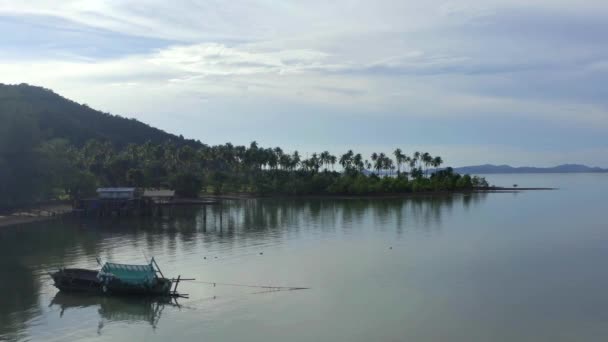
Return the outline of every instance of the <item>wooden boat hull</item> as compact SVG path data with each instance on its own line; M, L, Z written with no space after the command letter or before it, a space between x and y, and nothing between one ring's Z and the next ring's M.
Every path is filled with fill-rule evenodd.
M140 285L135 285L123 282L119 279L113 279L106 283L102 282L97 276L99 271L75 268L73 269L62 269L54 273L50 274L54 281L54 286L61 291L70 292L80 292L95 293L111 295L126 295L149 296L171 296L172 280L158 277L152 286Z

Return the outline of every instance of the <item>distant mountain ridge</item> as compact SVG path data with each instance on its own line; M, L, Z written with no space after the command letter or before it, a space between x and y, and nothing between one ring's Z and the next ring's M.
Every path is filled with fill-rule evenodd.
M596 167L591 167L579 164L565 164L552 167L514 167L507 165L499 165L485 164L481 165L460 167L453 168L456 172L464 174L505 174L528 173L608 173L608 169Z

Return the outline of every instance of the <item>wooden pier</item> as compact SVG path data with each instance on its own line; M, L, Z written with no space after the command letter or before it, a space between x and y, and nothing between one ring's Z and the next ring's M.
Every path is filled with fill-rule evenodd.
M175 199L159 202L149 198L135 198L133 199L88 199L76 201L73 210L74 214L81 217L110 217L114 216L121 217L153 217L166 215L172 212L173 207L177 206L196 205L216 205L220 203L219 201L202 200L194 199Z

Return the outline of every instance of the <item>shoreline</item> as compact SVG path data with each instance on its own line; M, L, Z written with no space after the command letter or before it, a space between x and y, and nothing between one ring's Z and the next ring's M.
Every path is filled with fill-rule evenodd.
M239 200L262 199L337 199L352 200L369 199L397 199L439 197L484 193L515 193L523 191L542 191L559 190L555 188L529 187L524 188L502 187L490 187L492 188L474 189L463 191L437 191L421 192L399 193L386 193L359 195L319 194L297 195L275 194L235 193L228 193L217 195L204 195L194 199L183 198L178 200L172 205L206 205L217 204L219 200ZM0 228L50 220L59 219L72 213L72 206L64 202L58 202L39 206L35 208L21 209L14 213L6 215L0 215Z
M5 215L4 214L0 215L0 227L15 226L17 225L43 221L48 221L61 218L72 213L72 206L67 202L60 201L56 202L51 202L43 204L38 204L34 206L26 207L14 210L13 212Z
M214 195L204 195L199 198L209 200L235 200L258 199L270 199L274 198L279 199L353 199L392 199L401 198L424 197L431 197L436 196L440 197L453 195L483 193L513 193L525 191L546 191L559 190L558 188L536 187L515 188L513 187L492 187L488 188L483 188L467 190L441 191L428 191L401 193L385 193L357 195L339 194L312 194L300 195L278 194L261 194L241 192L237 192Z
M60 216L14 216L0 216L0 228L25 224L36 222L44 221L48 221L60 218Z

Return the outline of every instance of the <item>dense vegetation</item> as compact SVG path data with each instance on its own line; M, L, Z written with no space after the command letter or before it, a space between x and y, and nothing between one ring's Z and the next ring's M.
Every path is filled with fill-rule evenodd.
M64 198L79 198L93 195L97 186L129 186L159 188L170 187L176 189L179 195L187 197L196 196L201 192L221 193L232 192L297 195L314 194L352 194L356 195L461 190L488 185L482 178L458 175L450 168L435 172L429 170L442 166L443 160L428 153L416 152L407 157L399 148L393 152L391 157L383 153L373 153L369 160L351 151L337 157L326 151L306 158L296 152L286 153L280 148L263 148L254 142L247 146L234 146L230 144L210 146L176 137L138 122L97 112L64 99L48 91L27 86L3 86L0 99L0 206L5 208L49 199ZM58 128L49 129L48 114L64 120L52 123ZM62 108L44 104L56 103L67 101L65 114L60 114ZM133 135L128 127L136 127L141 132ZM78 106L82 111L70 111L71 106ZM85 123L89 120L96 122L99 127ZM85 143L81 142L87 134L91 138ZM48 97L40 96L39 92L48 92ZM104 118L88 118L88 114ZM31 90L38 96L28 96ZM30 107L26 106L29 100L34 104ZM147 142L140 142L144 137L148 137ZM60 127L65 124L72 128ZM337 165L341 172L335 171Z
M130 143L142 144L149 141L156 144L172 141L180 145L200 146L199 142L178 137L133 119L129 119L94 110L83 104L79 104L58 95L50 90L25 84L15 85L8 85L0 84L0 122L6 127L5 123L17 120L26 121L36 126L36 138L43 140L49 140L55 138L62 138L74 145L80 147L90 140L110 141L114 146L123 147Z

